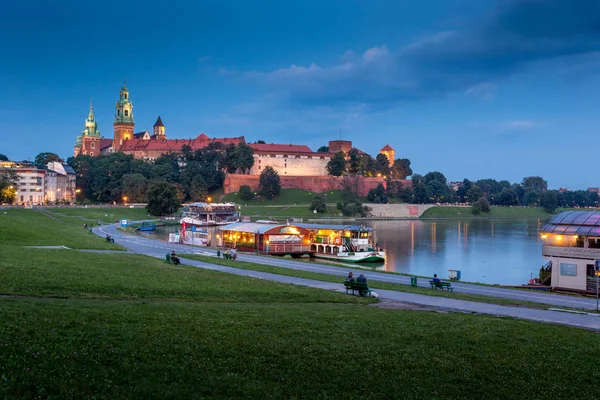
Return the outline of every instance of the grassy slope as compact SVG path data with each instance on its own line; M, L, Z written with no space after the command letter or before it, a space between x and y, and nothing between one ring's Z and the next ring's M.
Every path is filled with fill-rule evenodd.
M0 398L243 398L470 398L593 398L597 393L595 360L600 356L597 334L565 327L474 315L390 310L366 306L367 299L185 267L176 267L143 256L82 253L62 250L22 250L21 245L41 241L37 227L43 226L47 242L61 241L86 244L74 227L29 210L27 225L0 220L0 293L36 294L40 297L0 297Z
M271 200L256 197L252 200L248 201L241 200L238 193L230 193L224 196L222 201L231 201L238 204L257 205L286 205L301 204L310 205L316 196L320 196L328 203L336 205L335 204L342 201L342 191L340 190L330 191L322 193L311 192L300 189L282 189L280 195Z
M491 211L488 213L482 213L478 215L474 215L471 211L471 207L441 206L436 206L425 211L420 218L495 218L546 218L552 215L548 213L541 208L515 207L491 207Z
M85 222L90 221L94 222L101 221L105 223L112 223L121 219L140 220L149 219L148 213L145 208L121 208L115 207L93 208L47 208L44 211L64 220L76 224L83 225Z

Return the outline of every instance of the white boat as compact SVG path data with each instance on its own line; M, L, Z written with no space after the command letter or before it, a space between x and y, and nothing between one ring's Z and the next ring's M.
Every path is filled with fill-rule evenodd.
M311 233L311 252L315 257L338 261L354 263L378 263L385 262L386 256L385 252L375 245L374 229L366 226L358 225L303 224L296 224L299 226L308 229Z
M239 221L240 217L235 203L191 203L193 204L184 205L184 209L180 224L187 226L210 226L225 225Z

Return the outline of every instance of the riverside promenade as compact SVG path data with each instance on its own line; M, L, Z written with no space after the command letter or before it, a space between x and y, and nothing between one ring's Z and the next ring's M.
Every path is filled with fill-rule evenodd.
M291 269L328 274L340 277L340 283L334 283L223 266L184 258L186 254L199 254L216 257L216 250L169 243L120 232L115 224L93 228L94 233L103 236L110 234L116 242L132 252L164 259L165 255L173 250L182 257L182 264L229 273L273 281L307 286L327 290L344 292L343 280L349 271L365 274L368 280L410 285L410 276L367 271L350 266L343 268L328 265L238 253L238 260ZM463 312L471 312L523 319L533 321L561 324L600 331L600 315L570 313L566 312L500 305L403 292L377 289L377 293L381 299L416 304L424 306ZM587 298L503 288L462 283L453 283L456 292L535 302L557 308L566 307L593 310L596 306L596 300ZM422 278L418 284L422 287L429 287L428 278Z

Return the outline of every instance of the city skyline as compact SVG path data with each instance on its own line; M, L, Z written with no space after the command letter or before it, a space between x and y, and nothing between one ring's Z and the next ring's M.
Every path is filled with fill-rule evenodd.
M542 175L552 188L600 186L593 172L593 157L578 157L577 174L565 162L577 146L592 147L598 142L594 134L600 120L595 110L600 59L599 21L600 5L590 0L570 2L555 0L482 1L469 0L423 1L418 4L374 3L335 0L325 3L282 4L268 0L259 5L230 1L181 2L169 7L157 2L132 3L130 8L109 2L97 8L77 2L8 4L1 33L15 38L0 46L7 59L0 67L7 88L0 105L3 128L1 152L16 160L31 158L41 151L54 151L66 159L71 154L75 137L81 134L92 97L98 126L104 137L111 139L116 100L125 77L134 107L136 132L150 130L160 114L170 138L193 138L204 132L211 137L245 137L247 141L306 144L314 150L341 136L372 155L387 143L396 150L396 157L410 159L415 173L442 171L449 180L492 178L518 182L525 176Z

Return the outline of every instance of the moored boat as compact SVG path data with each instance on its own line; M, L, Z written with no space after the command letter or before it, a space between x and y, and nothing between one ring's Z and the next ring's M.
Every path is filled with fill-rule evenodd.
M320 224L298 224L298 226L309 230L311 239L311 252L313 256L330 260L354 263L376 263L385 262L386 256L385 252L377 247L373 228L361 225L342 225Z
M202 202L185 205L182 217L179 222L188 226L208 226L225 225L238 222L240 217L238 212L237 212L235 203L204 203Z

